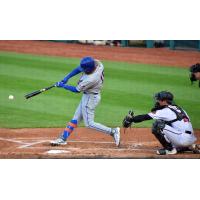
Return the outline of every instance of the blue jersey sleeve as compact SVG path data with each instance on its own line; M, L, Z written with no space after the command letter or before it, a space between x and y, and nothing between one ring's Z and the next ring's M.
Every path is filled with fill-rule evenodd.
M77 68L76 68L68 74L67 73L67 77L66 75L62 81L65 85L69 79L74 76L84 71L83 70L79 65Z
M65 88L65 89L75 93L79 93L80 91L77 90L76 87L68 85L66 85L62 87Z

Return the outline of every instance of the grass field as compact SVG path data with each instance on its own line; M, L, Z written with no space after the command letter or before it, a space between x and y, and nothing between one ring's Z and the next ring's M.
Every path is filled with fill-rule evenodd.
M39 56L23 54L0 52L0 127L10 128L33 127L64 127L66 122L70 120L81 98L81 94L74 94L63 89L55 88L30 100L25 100L24 95L35 90L48 86L60 80L71 70L78 65L79 59L57 57ZM148 112L151 108L153 104L152 96L156 92L163 90L169 90L175 94L176 103L183 107L190 116L194 128L200 128L200 120L199 116L200 106L200 91L197 85L191 87L188 77L188 69L177 68L168 66L162 67L144 64L132 64L116 62L103 61L105 69L105 81L102 93L102 100L96 111L96 121L103 123L109 126L121 126L122 119L129 109L133 109L136 114L143 114ZM136 127L150 127L152 122L148 121L137 125ZM78 80L79 76L71 79L68 84L75 85ZM15 100L7 100L10 94L15 95Z

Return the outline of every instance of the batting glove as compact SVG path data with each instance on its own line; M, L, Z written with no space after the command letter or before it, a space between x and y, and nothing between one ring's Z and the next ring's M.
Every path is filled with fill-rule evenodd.
M62 87L63 89L64 85L63 82L57 82L56 85L58 87Z

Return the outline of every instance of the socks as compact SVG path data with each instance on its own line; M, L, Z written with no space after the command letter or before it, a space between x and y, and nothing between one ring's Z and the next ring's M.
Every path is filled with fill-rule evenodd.
M71 120L68 124L63 133L62 138L62 139L66 141L67 139L73 131L75 127L76 129L77 125L77 120Z

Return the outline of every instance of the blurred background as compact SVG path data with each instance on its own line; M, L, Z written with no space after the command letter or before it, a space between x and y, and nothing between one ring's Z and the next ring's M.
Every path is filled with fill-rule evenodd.
M95 45L106 45L113 46L132 47L139 47L156 48L167 47L171 49L178 49L195 50L199 50L200 52L200 40L59 40L56 41L58 42L75 43Z

